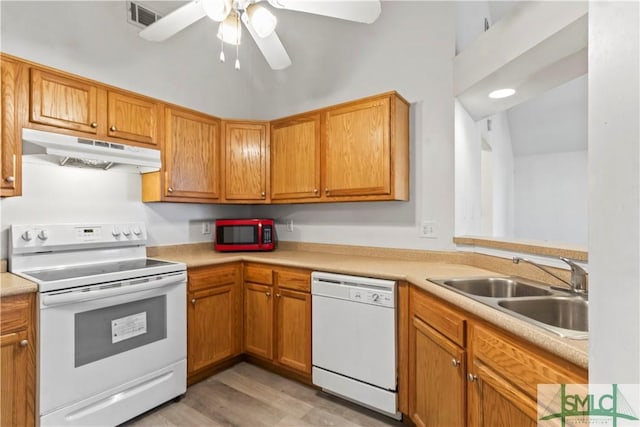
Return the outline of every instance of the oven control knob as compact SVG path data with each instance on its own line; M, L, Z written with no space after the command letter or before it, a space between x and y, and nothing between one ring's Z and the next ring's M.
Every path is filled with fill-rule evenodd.
M141 229L138 227L134 227L132 230L134 235L139 236L142 234Z
M46 230L42 230L38 233L37 237L41 240L44 241L48 239L49 236L47 231Z
M131 235L131 231L130 229L125 227L122 232L123 235L129 237Z
M32 231L28 230L21 235L21 237L23 240L28 242L32 240L33 239L33 235Z
M115 237L119 237L121 234L120 229L117 227L113 227L112 231L112 235Z

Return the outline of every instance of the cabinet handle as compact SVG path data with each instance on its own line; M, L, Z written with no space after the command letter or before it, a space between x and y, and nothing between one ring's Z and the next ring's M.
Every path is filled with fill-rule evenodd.
M262 192L261 193L261 197L264 198L265 198L266 194L264 191Z
M330 190L327 188L324 189L326 195L329 195L330 194Z
M265 293L266 297L270 297L271 295L271 293L269 292L267 292Z
M5 181L9 183L11 183L15 182L15 177L13 176L9 176L5 178Z
M26 347L29 343L27 342L29 341L25 339L25 340L20 341L20 346L22 347Z
M276 296L278 298L282 297L280 296L282 295L277 293Z
M451 361L453 367L457 367L460 366L460 361L454 358Z
M314 194L316 194L320 191L316 188L314 188L313 191Z
M116 126L113 125L110 127L110 131L114 132L118 131L117 130Z
M191 300L192 305L195 305L196 303L196 299L195 298Z
M169 187L168 190L169 193L172 193L174 191L172 187Z
M470 372L467 376L467 378L470 383L476 381L478 377L475 375L471 373Z
M92 122L90 125L91 127L95 129L95 128L99 127L98 126L97 122Z

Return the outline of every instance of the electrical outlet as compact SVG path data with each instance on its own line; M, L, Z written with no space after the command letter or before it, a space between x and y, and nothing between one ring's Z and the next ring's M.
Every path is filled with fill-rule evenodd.
M287 232L293 232L293 220L291 219L286 222L286 228Z
M206 221L202 223L202 229L201 233L204 235L209 234L211 234L211 226L210 222Z
M437 223L434 221L422 221L420 225L420 228L419 237L426 238L437 238Z

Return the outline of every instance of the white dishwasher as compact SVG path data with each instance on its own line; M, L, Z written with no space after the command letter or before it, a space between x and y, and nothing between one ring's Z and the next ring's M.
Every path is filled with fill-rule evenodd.
M397 409L396 307L396 282L392 281L319 272L312 272L312 382L324 390L398 419L402 416Z

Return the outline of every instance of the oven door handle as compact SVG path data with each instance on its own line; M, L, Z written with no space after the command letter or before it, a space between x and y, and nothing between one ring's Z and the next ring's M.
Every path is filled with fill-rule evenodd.
M173 285L177 285L186 281L186 273L180 273L169 276L138 284L121 286L113 287L115 286L96 287L92 289L84 290L76 290L64 293L50 294L41 294L40 299L43 306L52 306L104 298L138 292L152 290Z

